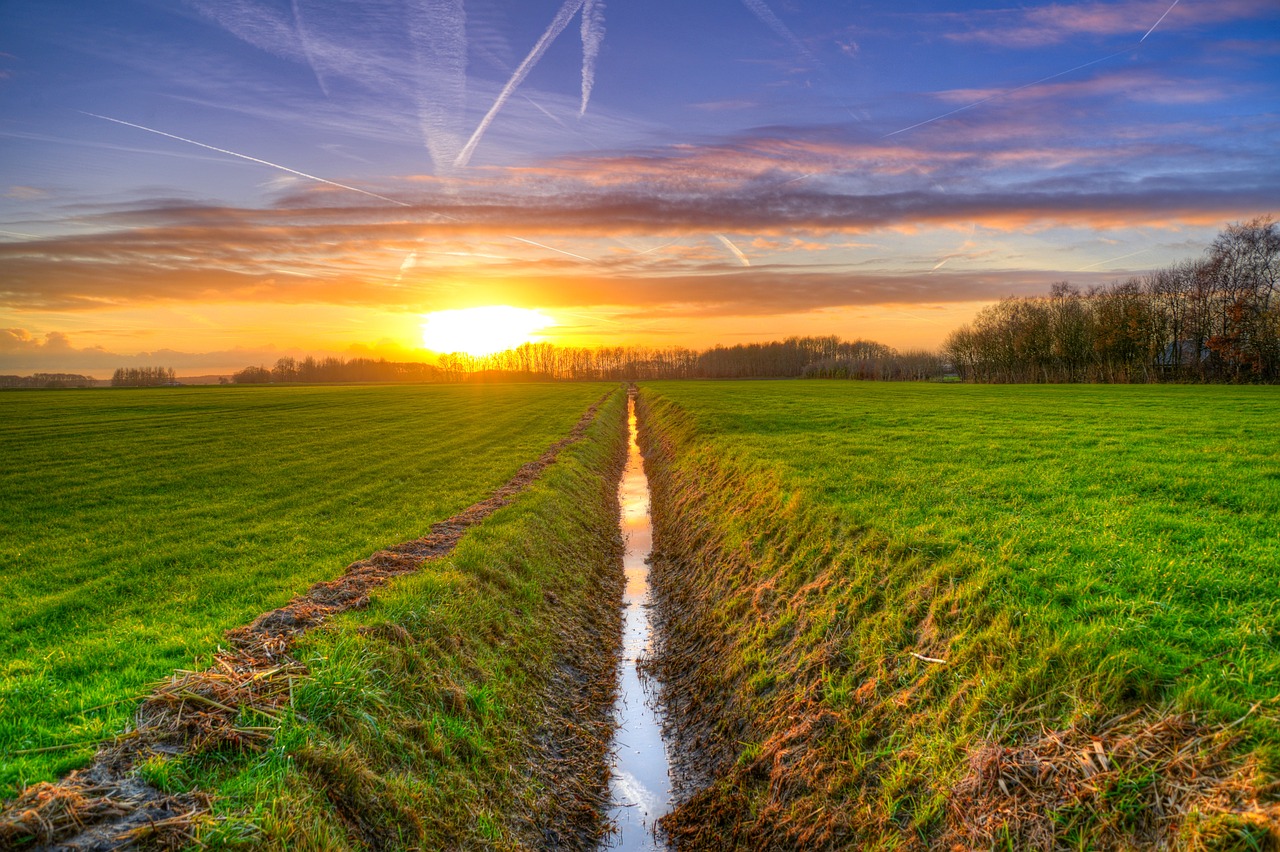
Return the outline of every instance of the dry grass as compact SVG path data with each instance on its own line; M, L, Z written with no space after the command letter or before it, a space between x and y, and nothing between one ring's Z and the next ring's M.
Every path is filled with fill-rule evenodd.
M1126 849L1135 847L1266 848L1269 831L1280 824L1280 803L1266 803L1253 767L1233 753L1240 737L1235 725L1202 725L1189 713L1163 715L1136 710L1095 727L1043 732L1030 741L1013 747L989 741L972 752L968 772L949 795L949 830L943 841L956 849L1010 844L1017 848L1053 850L1071 836L1087 837L1094 848ZM1272 849L1278 838L1271 834Z

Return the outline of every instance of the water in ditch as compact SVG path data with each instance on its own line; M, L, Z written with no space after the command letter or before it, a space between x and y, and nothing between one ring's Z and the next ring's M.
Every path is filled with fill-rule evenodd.
M610 817L618 830L606 838L601 848L612 850L656 850L666 848L655 838L654 827L658 819L668 811L671 791L668 754L662 736L662 719L657 698L657 685L637 663L652 647L651 604L647 560L652 549L652 530L649 508L650 494L637 442L634 396L629 401L630 444L626 467L619 488L622 530L625 541L624 566L626 585L623 598L624 632L619 691L614 711L618 726L613 747L614 754L610 784L612 799Z

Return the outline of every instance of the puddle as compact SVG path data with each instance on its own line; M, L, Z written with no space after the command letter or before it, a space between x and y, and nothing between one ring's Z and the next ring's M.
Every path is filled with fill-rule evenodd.
M628 458L619 489L622 512L621 525L626 544L624 558L626 585L623 598L624 633L619 690L614 712L618 727L613 746L614 756L610 782L612 801L609 816L618 830L604 839L602 850L658 850L667 848L654 837L654 825L669 810L671 790L668 754L661 733L662 719L657 703L657 682L639 670L637 660L651 651L653 639L650 618L650 595L647 560L652 549L652 529L649 511L649 490L637 442L634 396L629 401L629 423L630 441Z

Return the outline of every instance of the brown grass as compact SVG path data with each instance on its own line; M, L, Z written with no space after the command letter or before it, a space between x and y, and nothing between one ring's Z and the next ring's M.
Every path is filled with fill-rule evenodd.
M1280 826L1280 804L1260 800L1266 793L1255 780L1253 768L1231 756L1238 739L1234 725L1201 725L1191 713L1160 715L1145 711L1134 711L1094 727L1045 732L1017 747L988 742L971 753L968 773L952 790L949 799L949 829L943 841L954 848L986 847L1011 841L1016 848L1054 850L1073 825L1086 828L1092 845L1101 849L1156 848L1276 848L1274 829Z

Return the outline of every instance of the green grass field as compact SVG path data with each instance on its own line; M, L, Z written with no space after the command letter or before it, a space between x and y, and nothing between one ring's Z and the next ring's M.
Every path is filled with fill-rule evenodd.
M0 798L87 761L95 742L123 728L145 688L178 667L191 667L216 647L223 630L240 625L379 548L422 535L429 525L484 497L571 428L586 407L607 389L602 386L513 385L509 386L268 387L5 393L0 400L0 567L6 593L0 603Z
M804 809L841 802L846 814L831 829L876 844L939 836L950 787L962 776L968 751L987 736L1013 744L1049 729L1087 726L1134 707L1197 711L1199 719L1228 723L1245 716L1240 753L1252 752L1264 777L1276 778L1280 750L1280 393L1266 387L990 386L832 382L691 383L645 384L649 425L669 446L667 498L676 500L674 536L696 529L683 557L705 560L699 629L711 634L715 697L742 740L727 747L742 771L721 784L719 803L744 801L743 820L772 820L786 838ZM797 791L791 815L777 812L777 789L745 769L785 738L787 714L832 714L835 732L811 746L828 763L824 793ZM1089 837L1087 819L1067 815L1063 837Z

